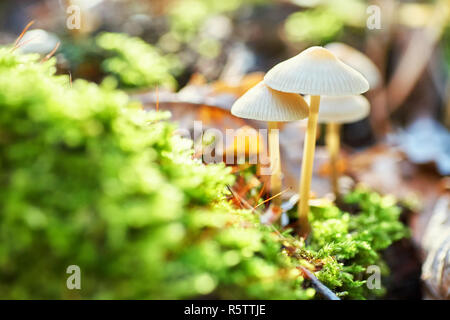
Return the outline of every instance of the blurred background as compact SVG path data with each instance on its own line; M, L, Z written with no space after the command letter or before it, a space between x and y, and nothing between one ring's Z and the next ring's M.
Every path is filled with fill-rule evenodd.
M262 124L235 118L229 113L232 103L247 90L262 79L264 73L278 62L297 54L307 47L335 42L343 42L363 52L375 63L381 75L382 83L365 94L372 104L369 118L344 126L342 131L343 149L342 172L352 181L364 182L380 192L393 194L416 207L419 213L410 220L416 243L422 243L428 222L438 209L436 204L445 201L444 210L448 216L450 173L450 1L350 0L70 0L5 0L0 2L0 44L12 44L30 21L35 21L33 27L24 35L20 51L48 54L56 49L59 73L98 82L108 79L150 108L158 107L169 110L182 128L192 130L194 118L202 120L206 126L222 129L247 125L258 127ZM288 146L302 143L305 122L284 125L281 144L286 185L295 190L302 158ZM327 152L319 146L312 189L320 196L330 192L327 177ZM139 40L105 32L123 33L145 40ZM319 136L319 145L324 145L324 138Z
M220 80L216 93L233 91L228 86L236 85L246 74L266 71L276 63L298 53L307 47L336 41L343 42L362 51L378 66L383 78L383 85L368 94L372 107L371 118L363 123L352 125L358 133L354 135L350 128L343 133L345 141L355 147L368 145L392 131L392 126L407 127L420 117L438 118L442 128L450 126L450 113L447 101L449 60L450 56L448 10L449 2L445 0L431 1L293 0L103 0L86 1L82 0L21 0L0 2L1 21L0 44L12 43L28 22L34 20L33 31L28 33L24 40L32 40L20 49L27 52L49 53L58 41L62 43L57 52L60 73L71 73L73 77L99 81L108 73L118 73L125 63L130 70L118 79L120 86L127 89L141 89L150 90L157 85L179 91L191 81L208 83ZM124 33L142 38L155 49L155 62L144 65L153 76L145 79L132 73L145 62L135 56L122 57L124 61L105 61L111 51L125 50L126 42L99 40L96 36L104 31ZM446 174L450 172L449 158L441 155L436 159L430 161L436 160L439 173ZM367 24L374 24L373 14L379 14L379 26L369 29ZM79 22L79 28L70 29L69 24ZM432 126L436 123L421 122L418 126ZM75 19L78 12L70 7L79 8L80 19Z

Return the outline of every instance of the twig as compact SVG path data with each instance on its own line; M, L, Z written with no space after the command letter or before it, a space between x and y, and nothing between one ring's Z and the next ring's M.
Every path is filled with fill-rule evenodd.
M233 197L235 197L239 202L240 203L245 207L253 212L255 212L255 210L246 200L241 198L228 184L227 186L228 190L232 193Z
M233 197L237 199L240 203L240 204L244 205L247 209L251 210L252 212L256 214L260 217L261 216L260 212L259 212L249 204L248 203L248 202L243 199L228 185L227 186L228 190L232 193ZM271 224L267 225L272 228L274 232L278 234L283 240L288 240Z
M298 266L297 268L301 270L305 277L310 280L314 288L325 298L329 300L341 300L340 298L335 295L332 291L321 282L317 278L313 273L304 267L302 266Z
M256 198L256 202L257 201L260 199L261 199L262 196L265 189L265 187L266 183L264 182L259 193Z
M281 195L287 191L291 189L289 188L287 189L286 189L267 199L262 202L254 207L254 209L255 209L265 203Z
M11 52L12 52L17 49L22 47L35 40L41 38L38 36L39 35L35 36L25 41L20 43L16 46L15 46Z
M60 42L58 42L55 46L53 50L42 59L41 63L45 62L51 58L55 53L58 49L60 45Z
M29 22L23 30L16 40L12 49L11 48L11 52L15 51L19 46L19 43L22 38L29 28L33 25L35 21L33 20Z

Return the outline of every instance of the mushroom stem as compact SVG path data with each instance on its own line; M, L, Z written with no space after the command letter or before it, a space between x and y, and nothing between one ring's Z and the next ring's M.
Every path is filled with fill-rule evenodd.
M308 221L309 205L310 187L312 176L315 147L317 124L320 101L320 96L311 96L309 114L304 146L299 193L300 198L299 201L298 210L300 234L305 237L310 233L310 226Z
M327 123L326 139L326 143L329 154L330 160L330 176L332 188L334 194L336 199L339 197L338 177L339 177L337 165L338 160L339 156L340 144L340 125L336 123Z
M269 128L268 137L269 143L270 165L271 170L270 185L271 195L274 196L281 192L282 183L281 174L280 152L279 147L279 131L277 122L268 122L268 130ZM276 206L281 206L281 197L277 196L272 200L272 204Z

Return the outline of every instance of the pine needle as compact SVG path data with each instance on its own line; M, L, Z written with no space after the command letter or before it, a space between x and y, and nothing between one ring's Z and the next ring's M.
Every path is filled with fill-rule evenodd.
M11 52L15 51L18 48L24 44L19 45L20 40L22 39L24 35L28 30L34 23L35 21L33 20L29 22L23 30L16 40L12 49L11 48Z
M265 189L266 182L264 182L256 199L258 200L261 199L263 193Z
M53 50L42 59L41 63L45 62L51 58L55 53L58 49L61 43L59 41L55 46Z
M253 208L254 209L255 209L260 206L269 201L281 195L287 191L291 189L289 188L286 189L271 197L265 200Z
M11 51L12 53L15 49L16 51L17 49L22 47L35 40L39 38L39 36L34 36L36 37L33 37L29 39L28 40L21 43L14 48L13 47L13 51Z
M241 205L241 207L243 206L248 209L254 211L255 209L245 200L236 193L231 187L227 185L227 187L232 194L234 198L238 200Z

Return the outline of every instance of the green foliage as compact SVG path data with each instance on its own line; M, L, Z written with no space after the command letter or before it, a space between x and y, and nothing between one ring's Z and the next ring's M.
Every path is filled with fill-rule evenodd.
M395 241L409 235L408 230L399 220L400 210L392 196L382 196L365 188L361 187L345 196L345 203L358 205L358 211L354 214L346 213L327 203L322 206L312 207L311 219L312 223L312 231L311 242L307 248L314 257L320 259L326 259L327 263L317 274L319 279L340 295L360 299L384 292L371 292L364 284L366 266L375 265L379 266L381 270L386 269L379 253Z
M367 15L366 11L367 7L366 1L362 0L323 0L315 7L296 12L288 16L284 26L287 39L293 42L302 42L308 45L323 45L332 41L336 41L343 32L344 28L350 28L362 30L366 25Z
M169 20L171 31L177 39L186 42L192 39L197 33L205 21L210 17L214 15L227 13L235 11L246 4L257 4L266 2L268 0L230 0L226 1L220 0L177 0L171 7L169 14Z
M130 37L126 34L114 33L102 33L96 39L97 46L113 55L103 61L102 66L105 71L112 74L118 79L120 86L127 88L144 88L153 87L159 85L174 87L177 85L173 75L180 71L180 63L176 57L171 55L163 55L158 49L139 38L135 37Z
M0 298L191 298L204 297L246 299L310 299L316 294L301 277L297 267L300 263L314 270L319 279L336 292L351 299L371 296L363 284L364 269L371 264L381 264L380 251L407 234L405 227L398 221L399 211L391 197L383 197L361 188L347 196L347 202L358 204L358 214L345 213L330 204L313 207L311 214L313 233L308 245L285 232L283 236L270 227L259 224L257 215L247 210L237 210L228 201L226 187L235 180L224 165L204 165L192 157L192 142L176 135L166 113L145 112L106 80L100 86L78 79L71 87L68 76L55 76L55 59L39 64L37 55L21 55L0 47L0 184ZM70 265L80 265L82 277L80 292L66 289L66 268Z
M223 165L205 165L192 158L191 142L173 134L174 129L164 113L144 112L129 102L127 96L104 83L100 86L80 80L74 82L71 89L67 76L54 76L54 59L44 64L36 63L37 56L21 56L2 49L0 55L0 177L2 188L0 200L0 298L182 298L209 295L220 298L270 298L307 299L315 293L312 289L302 290L299 274L292 259L281 253L281 245L270 229L260 225L253 214L232 208L225 198L225 185L233 183L233 177ZM81 267L82 291L69 291L66 287L66 268L73 264Z
M293 42L303 42L317 44L323 44L332 41L344 27L344 22L337 14L329 9L318 7L320 8L311 9L294 13L288 17L285 23L285 31L288 39Z

